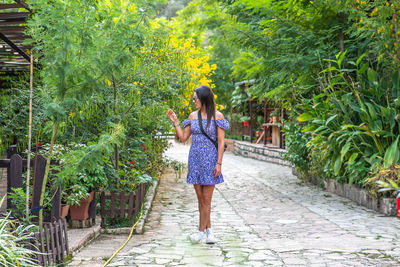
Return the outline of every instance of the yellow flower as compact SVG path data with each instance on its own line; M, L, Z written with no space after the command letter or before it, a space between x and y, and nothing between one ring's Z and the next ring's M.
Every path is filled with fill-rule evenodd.
M133 83L134 85L138 85L138 84L135 80Z
M111 81L106 78L105 81L105 83L109 86L111 86Z
M71 112L70 111L69 116L70 118L74 118L76 114L77 113Z

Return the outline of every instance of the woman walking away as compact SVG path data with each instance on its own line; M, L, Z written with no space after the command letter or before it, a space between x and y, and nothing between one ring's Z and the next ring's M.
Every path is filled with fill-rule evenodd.
M187 183L193 184L198 199L199 219L199 227L197 233L190 235L190 240L194 243L200 243L206 234L206 244L215 244L215 239L211 227L210 217L212 196L215 185L224 182L221 172L221 168L224 149L224 140L225 130L229 129L229 122L224 118L223 114L215 110L214 96L212 90L207 86L203 85L195 89L193 96L193 101L198 111L192 112L187 119L183 121L183 125L184 131L180 126L177 117L172 110L168 110L167 114L174 125L179 139L184 142L193 134L192 139L192 143L189 154L188 167Z

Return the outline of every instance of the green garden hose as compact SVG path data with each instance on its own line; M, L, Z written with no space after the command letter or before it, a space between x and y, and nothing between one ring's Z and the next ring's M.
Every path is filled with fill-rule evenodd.
M143 204L142 206L139 218L138 219L134 225L133 225L131 229L130 234L127 239L121 247L117 250L115 252L104 264L103 267L107 266L111 261L126 245L130 240L133 234L133 231L135 227L140 220L143 214ZM145 196L146 199L147 194L149 191L148 189Z
M122 246L107 260L103 266L104 267L108 265L111 261L120 251L121 250L122 250L129 241L131 238L133 234L133 231L135 227L140 220L142 216L143 212L141 211L139 218L136 223L132 226L129 237L128 238Z

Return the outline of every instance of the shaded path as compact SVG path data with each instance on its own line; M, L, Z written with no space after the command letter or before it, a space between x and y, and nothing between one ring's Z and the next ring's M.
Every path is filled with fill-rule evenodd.
M212 205L212 224L219 242L212 246L204 244L192 245L187 241L187 235L195 230L198 222L196 198L192 186L187 185L184 178L177 180L172 172L161 180L144 235L137 235L109 266L173 266L177 265L198 266L339 266L400 266L400 249L396 243L399 239L399 222L398 218L384 217L377 213L356 205L350 201L326 192L312 185L304 184L291 174L290 168L244 158L226 152L222 169L226 182L216 187ZM73 263L83 266L94 266L102 261L102 257L109 257L126 236L104 235L78 254ZM183 161L187 161L188 146L175 144L166 154L172 158Z

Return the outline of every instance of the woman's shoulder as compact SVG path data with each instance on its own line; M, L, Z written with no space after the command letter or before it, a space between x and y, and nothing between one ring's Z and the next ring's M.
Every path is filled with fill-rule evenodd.
M194 111L189 115L188 120L192 120L197 119L197 111Z
M217 120L222 119L224 119L224 116L221 112L217 111L216 112L216 118Z

